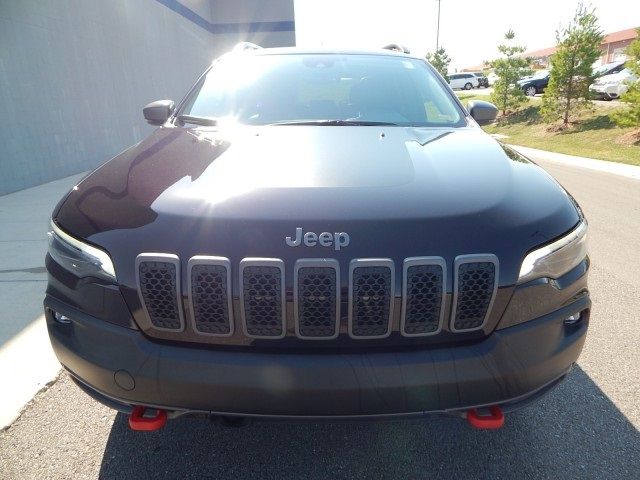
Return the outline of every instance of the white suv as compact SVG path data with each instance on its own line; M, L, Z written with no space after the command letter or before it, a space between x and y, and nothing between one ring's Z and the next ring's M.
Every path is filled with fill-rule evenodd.
M473 88L478 88L479 84L479 81L477 77L471 73L457 73L448 75L449 80L449 84L452 89L462 89L469 90Z
M593 84L589 86L589 91L601 99L610 100L618 98L627 91L629 85L639 79L627 68L617 73L602 76L596 80Z

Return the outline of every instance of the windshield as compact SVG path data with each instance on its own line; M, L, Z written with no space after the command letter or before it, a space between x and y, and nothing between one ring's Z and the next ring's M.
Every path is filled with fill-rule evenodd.
M620 64L616 63L608 63L610 64L606 64L599 67L594 70L594 75L597 76L602 75L612 69L618 66Z
M465 126L464 114L424 61L416 59L379 55L322 54L242 55L235 54L223 57L215 63L183 107L181 114L219 119L230 119L236 122L253 125L323 121L325 125L342 125L344 121L367 124L384 123L406 126Z

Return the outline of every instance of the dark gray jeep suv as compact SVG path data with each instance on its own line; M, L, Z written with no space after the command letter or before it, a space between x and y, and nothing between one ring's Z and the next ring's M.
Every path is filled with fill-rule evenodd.
M495 119L495 106L473 101L466 110L436 71L422 59L400 52L316 51L244 48L218 58L178 106L165 99L145 107L147 121L159 126L148 138L129 148L87 176L61 200L52 217L47 268L50 276L44 305L52 344L61 363L81 388L100 401L128 414L133 429L150 430L161 427L167 419L186 413L238 417L344 418L444 413L465 416L475 427L495 428L503 424L503 413L539 397L564 378L580 354L588 325L590 305L587 280L586 221L574 200L555 180L529 160L485 134L478 125Z

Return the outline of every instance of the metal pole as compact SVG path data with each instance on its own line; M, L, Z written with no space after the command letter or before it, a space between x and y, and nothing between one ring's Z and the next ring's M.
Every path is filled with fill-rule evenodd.
M439 36L440 16L440 10L441 0L437 0L438 2L438 7L437 22L437 26L436 45L436 52L438 51L439 47Z

